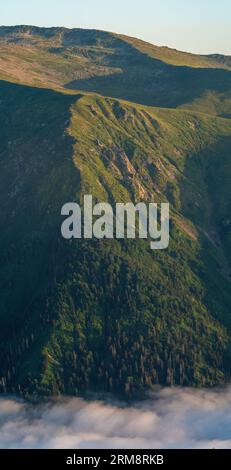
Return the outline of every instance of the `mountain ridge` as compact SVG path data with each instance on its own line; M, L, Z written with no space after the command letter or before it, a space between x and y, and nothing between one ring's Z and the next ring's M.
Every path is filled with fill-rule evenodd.
M178 49L165 45L159 45L159 46L137 37L105 30L100 30L93 28L88 29L76 27L77 28L71 28L58 26L52 27L41 27L33 25L16 25L12 26L2 25L0 27L0 33L8 33L14 32L29 33L34 32L38 33L53 32L57 33L66 32L81 32L86 31L96 33L102 33L132 41L153 47L156 50L160 49L160 51L172 52L184 56L188 55L200 59L211 59L210 64L212 65L214 59L214 64L221 65L220 62L225 62L225 60L230 61L231 55L218 53L200 54L195 53L187 51L182 51ZM218 62L215 61L218 60Z
M230 283L231 262L230 185L231 108L229 98L230 71L214 69L199 71L192 68L160 63L110 35L78 30L77 39L70 38L62 51L46 52L51 46L50 37L44 47L42 36L35 37L36 45L26 48L13 42L1 48L0 60L12 77L0 81L0 121L1 137L0 160L0 200L1 204L0 235L0 282L1 288L0 311L0 389L4 392L14 392L36 397L60 394L82 394L90 390L108 392L127 397L139 397L155 385L212 386L230 381L231 327L231 306ZM62 204L71 201L81 202L84 195L90 191L96 201L170 202L170 247L163 252L152 253L146 241L109 241L63 240L60 233ZM83 75L73 90L64 86L71 73ZM185 103L191 92L188 88L190 84L195 86L195 99ZM110 71L121 67L120 80ZM214 90L205 87L212 77ZM96 78L89 84L87 74ZM141 91L149 83L148 92ZM174 76L176 89L171 84Z
M229 118L231 98L231 72L229 68L227 59L220 59L216 62L212 59L201 60L201 56L182 53L150 45L142 41L120 35L94 30L72 29L74 30L32 28L36 34L29 34L31 27L23 27L23 32L16 27L16 33L14 28L0 29L0 43L1 47L0 62L0 79L36 86L60 90L87 91L142 104L159 107L171 108L182 107Z

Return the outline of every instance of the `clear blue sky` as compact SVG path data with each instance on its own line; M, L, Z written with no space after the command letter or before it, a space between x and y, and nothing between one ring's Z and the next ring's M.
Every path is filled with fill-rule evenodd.
M2 25L29 24L44 26L57 26L93 28L122 33L143 39L158 45L167 45L178 49L202 53L210 53L217 52L231 55L231 0L1 0L0 21Z

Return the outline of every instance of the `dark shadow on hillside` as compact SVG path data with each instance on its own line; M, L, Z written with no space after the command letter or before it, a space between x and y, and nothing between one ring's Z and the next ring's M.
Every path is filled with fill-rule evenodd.
M10 331L19 333L26 326L27 320L31 313L38 315L39 304L43 310L40 294L45 298L55 279L55 255L57 238L61 237L60 230L62 219L60 214L62 205L75 198L80 186L80 175L73 162L73 139L66 131L70 123L71 105L79 99L80 95L71 96L45 89L41 89L0 81L0 183L0 203L1 207L0 230L0 274L1 296L0 307L1 333L0 338L2 343L5 333Z
M228 329L231 333L231 268L230 235L231 231L230 222L231 194L230 186L231 166L230 152L231 142L231 136L218 138L217 142L209 146L200 153L190 155L185 159L184 178L180 184L181 196L182 214L194 223L198 231L200 244L200 263L192 267L197 276L198 275L203 284L204 296L204 302L212 316Z
M116 37L112 37L107 33L102 33L101 41L107 41L105 46L113 48L113 52L102 58L99 64L117 69L121 69L121 74L117 71L112 75L97 76L86 79L73 80L64 86L69 89L75 89L96 92L104 96L108 96L125 99L147 105L165 107L174 107L188 103L202 95L206 91L225 92L231 89L231 72L221 69L199 68L195 68L184 66L175 66L150 57L136 49L135 47ZM80 44L84 44L95 45L95 39L92 31L90 36L86 30L85 34L86 38L83 41L83 32L81 33ZM67 35L64 45L66 46L76 42L74 31Z

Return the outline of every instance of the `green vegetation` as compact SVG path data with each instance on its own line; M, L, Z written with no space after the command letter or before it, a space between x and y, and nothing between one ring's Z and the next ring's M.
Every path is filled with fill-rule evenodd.
M230 379L231 303L231 189L230 185L231 167L230 153L231 135L231 74L229 58L195 56L149 45L135 39L94 31L18 27L0 29L0 110L1 145L0 150L0 201L1 205L0 234L0 390L39 396L55 395L60 393L77 394L91 390L111 392L129 397L140 396L155 384L209 386L224 383ZM169 201L171 205L171 240L169 248L162 252L152 252L148 241L105 241L63 240L60 233L62 204L71 201L79 201L88 191L101 201Z

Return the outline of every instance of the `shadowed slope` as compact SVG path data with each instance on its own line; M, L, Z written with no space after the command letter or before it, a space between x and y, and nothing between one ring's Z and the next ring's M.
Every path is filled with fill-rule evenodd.
M164 48L157 47L136 39L101 31L76 29L70 30L63 28L39 28L26 26L11 27L0 27L0 43L1 47L0 62L0 74L1 78L44 87L59 88L63 87L91 91L148 105L166 107L176 107L181 106L212 114L224 115L229 117L231 104L231 74L229 57L221 56L198 56Z
M216 176L219 142L223 145L223 154L229 172L228 148L231 134L231 122L227 120L179 110L154 109L94 95L70 95L1 82L1 123L2 143L0 159L1 241L0 370L1 390L43 395L83 393L90 389L114 392L121 395L134 396L157 384L210 385L222 383L230 377L230 286L226 273L221 272L223 265L222 250L211 243L204 232L209 230L211 219L211 205L217 202L206 182ZM81 199L89 191L96 199L113 201L134 200L171 201L171 240L169 249L162 252L152 252L148 241L99 241L63 240L60 233L61 220L60 211L63 203ZM227 204L220 213L226 219L229 208ZM223 185L218 185L215 192L223 194ZM213 283L207 281L213 272Z

